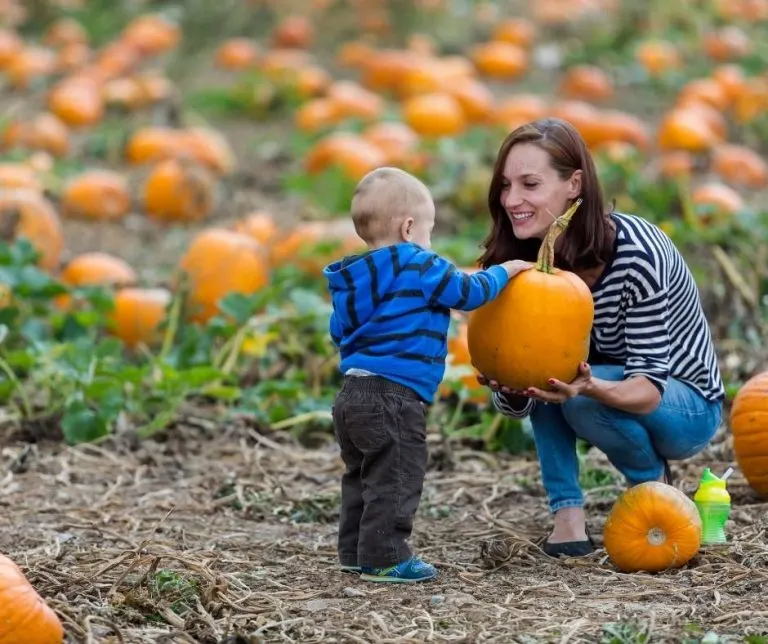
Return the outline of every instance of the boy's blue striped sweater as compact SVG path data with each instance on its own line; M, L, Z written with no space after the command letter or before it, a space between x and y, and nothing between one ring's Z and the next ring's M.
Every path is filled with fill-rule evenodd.
M412 388L427 402L431 403L444 374L450 309L472 310L496 298L509 281L505 267L497 266L470 275L457 270L454 265L432 252L412 243L401 243L343 259L327 266L324 270L332 297L333 311L330 321L330 333L341 354L340 368L343 373L352 368L365 370Z

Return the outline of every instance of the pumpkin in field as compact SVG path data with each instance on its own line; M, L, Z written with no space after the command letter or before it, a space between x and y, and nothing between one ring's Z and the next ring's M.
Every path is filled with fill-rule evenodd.
M134 348L140 345L153 346L161 340L162 335L159 327L165 318L167 309L172 299L171 292L163 288L151 288L125 287L118 290L114 297L114 308L109 315L109 319L112 326L111 333L123 341L127 347Z
M45 151L56 157L62 157L67 155L70 149L70 141L68 129L60 119L52 114L43 112L28 120L16 121L10 123L3 134L3 147L11 148L16 147Z
M758 494L768 497L768 370L755 375L744 384L735 396L730 413L730 418L734 449L738 464L749 484Z
M93 251L95 252L86 252L76 256L64 267L59 276L61 282L71 287L104 285L127 286L136 283L138 277L133 268L122 259L103 252ZM65 294L56 298L56 305L62 308L67 308L71 301L70 295Z
M0 644L13 644L23 642L27 644L60 644L64 638L63 627L57 615L44 601L27 579L15 562L0 554Z
M68 77L54 85L48 97L48 109L68 125L76 127L94 125L102 119L104 112L104 104L101 89L94 80L84 77Z
M64 243L63 231L59 217L51 203L40 194L31 190L20 189L0 191L0 239L10 242L20 237L26 238L40 254L39 265L46 270L53 270L58 266Z
M414 131L420 135L427 137L456 136L466 130L467 120L460 102L450 94L439 92L414 96L406 100L403 104L403 119Z
M487 402L489 395L487 387L478 383L477 374L472 366L468 347L467 326L465 320L460 320L456 327L456 334L448 338L448 349L450 365L456 367L469 368L472 372L461 376L459 380L466 391L468 401L480 404ZM450 387L443 383L440 388L441 395L447 395L450 391Z
M131 199L127 181L122 175L108 170L91 170L75 177L66 185L61 198L61 207L64 215L72 217L96 220L120 220L129 212L131 205Z
M269 275L269 264L267 254L263 246L248 236L224 228L210 228L199 233L193 240L181 260L179 268L188 278L188 296L187 300L190 320L204 322L219 313L218 304L221 299L231 293L250 295L258 291L268 283Z
M650 481L635 486L624 492L615 503L608 516L604 528L604 546L612 563L622 572L634 572L641 571L654 572L680 567L689 562L698 551L701 543L702 527L700 516L694 502L678 489L658 481Z
M531 387L547 390L551 389L547 379L553 378L570 383L578 374L579 364L588 357L589 341L594 313L594 306L590 290L582 280L571 272L558 269L553 266L555 241L568 224L582 200L577 200L550 228L540 248L536 267L516 275L496 299L470 313L468 324L468 344L473 366L486 377L512 389L521 390Z
M272 215L265 212L255 211L236 221L233 228L236 232L244 234L252 238L259 243L266 245L271 243L278 235L279 229Z
M214 181L205 168L197 164L176 159L168 159L158 162L145 181L143 192L145 212L150 218L162 221L186 222L201 220L208 216L214 206Z

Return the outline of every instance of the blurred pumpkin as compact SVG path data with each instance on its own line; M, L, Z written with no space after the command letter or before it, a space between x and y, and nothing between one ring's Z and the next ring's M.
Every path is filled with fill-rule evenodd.
M408 99L404 102L402 110L404 121L418 134L425 137L432 137L455 136L461 133L466 129L467 121L460 103L456 98L446 93L434 93L415 96Z
M516 78L524 74L528 68L528 55L522 47L504 41L490 41L473 46L470 51L471 58L480 73L484 75L497 78L508 79Z
M261 244L267 245L277 238L279 233L279 229L272 215L265 212L255 211L236 221L234 225L234 230L239 233L244 234Z
M728 186L717 182L707 182L697 187L692 191L691 198L692 202L698 211L703 213L701 219L705 222L717 221L741 211L745 205L743 198L734 190Z
M5 189L14 189L19 188L33 190L37 192L42 192L43 188L42 184L36 173L35 169L28 164L8 162L6 163L0 162L0 188Z
M768 371L764 371L749 378L739 390L734 398L730 413L730 421L734 450L738 464L749 484L758 494L768 497Z
M127 286L135 284L138 280L138 276L134 270L127 262L110 254L97 251L81 253L70 260L59 275L59 279L62 283L71 287L90 286ZM55 302L57 306L64 309L69 307L72 299L67 293L56 298Z
M64 244L63 232L59 216L50 202L38 192L24 189L0 191L0 240L11 242L20 237L26 238L40 254L39 264L44 270L52 271L58 267Z
M164 288L154 288L125 287L117 290L114 296L114 307L108 316L111 327L110 333L124 342L127 347L132 349L142 345L150 347L159 343L162 338L160 327L166 317L167 310L172 300L172 293Z
M0 555L0 623L3 627L0 631L0 644L61 644L64 640L64 633L62 624L55 612L49 607L28 580L16 563L4 555Z
M144 210L150 218L166 222L183 222L198 221L207 217L213 209L216 183L214 179L206 169L196 163L177 159L167 159L157 163L147 177L143 187Z
M702 525L700 515L693 501L680 490L659 481L650 481L632 487L623 493L614 504L607 518L604 528L604 546L610 560L620 571L629 573L641 571L656 572L681 567L690 561L697 553L701 544Z
M758 190L768 186L768 163L756 152L742 145L728 144L721 144L714 149L712 155L712 171L729 184L746 187Z
M210 228L199 233L192 241L180 261L179 270L188 277L188 296L187 303L190 320L204 322L219 313L218 305L221 299L231 293L250 295L262 289L269 281L269 265L267 253L264 247L249 236L234 231L221 228Z
M241 38L231 38L222 43L216 51L214 58L215 66L223 69L240 71L254 67L258 60L259 54L259 50L255 42L249 38L239 37Z
M131 198L127 180L121 175L115 172L106 170L90 170L71 179L64 188L61 197L61 208L64 215L71 217L110 221L121 219L131 210Z
M53 86L48 96L48 109L68 125L75 127L94 125L102 119L104 112L104 105L100 87L95 81L89 78L75 76L66 78Z
M176 47L181 38L181 30L179 26L160 14L145 14L133 19L123 30L120 40L145 56L151 56L166 52Z
M311 174L320 173L331 167L340 167L346 176L355 181L360 179L371 170L385 165L386 157L380 148L359 135L342 132L336 132L325 137L316 142L307 152L304 161L307 172Z
M597 66L584 64L574 66L566 71L560 83L559 90L566 98L581 99L593 102L605 101L613 96L613 84L609 76L604 70Z
M31 150L40 150L45 151L56 157L64 157L69 153L71 145L68 129L60 119L51 113L42 112L27 120L12 121L7 127L3 134L3 148L21 147Z

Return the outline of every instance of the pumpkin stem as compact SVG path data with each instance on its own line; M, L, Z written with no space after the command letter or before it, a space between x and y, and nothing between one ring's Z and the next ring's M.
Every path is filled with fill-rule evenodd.
M536 268L538 271L550 274L554 273L554 245L556 240L566 229L572 217L582 202L582 198L578 198L566 211L565 213L556 219L549 229L542 243L538 253Z
M647 535L647 539L648 543L652 546L660 546L664 544L666 540L666 535L663 530L657 527L653 527L648 531Z

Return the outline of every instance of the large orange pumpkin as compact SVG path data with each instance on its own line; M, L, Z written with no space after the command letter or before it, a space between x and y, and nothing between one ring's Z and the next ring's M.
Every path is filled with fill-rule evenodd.
M45 197L32 190L19 189L2 191L0 195L0 238L9 242L21 237L25 237L40 254L39 265L46 270L53 270L58 266L64 243L63 231L59 217L52 205Z
M268 283L269 275L269 264L266 250L250 237L224 228L210 228L199 233L193 240L180 262L180 270L187 274L189 291L188 302L190 320L204 322L219 313L219 301L228 294L235 293L250 295L258 291Z
M27 579L19 567L10 558L0 555L0 644L13 644L21 642L28 644L60 644L64 637L63 627L57 615L44 601Z
M544 390L551 389L547 379L554 378L566 382L572 381L578 374L579 364L588 357L589 339L594 313L594 306L590 290L584 282L573 273L553 267L555 240L566 227L582 200L577 200L551 227L541 246L536 268L517 274L496 299L470 313L468 324L468 344L473 366L488 379L517 390L535 387Z
M680 490L659 481L650 481L635 486L624 492L615 503L608 516L604 528L604 547L612 563L623 572L635 572L639 571L656 572L685 565L698 551L701 543L702 525L699 513L693 501Z
M733 436L734 450L738 464L751 487L761 496L768 496L768 371L763 371L750 378L741 388L735 396L730 413L731 429Z

